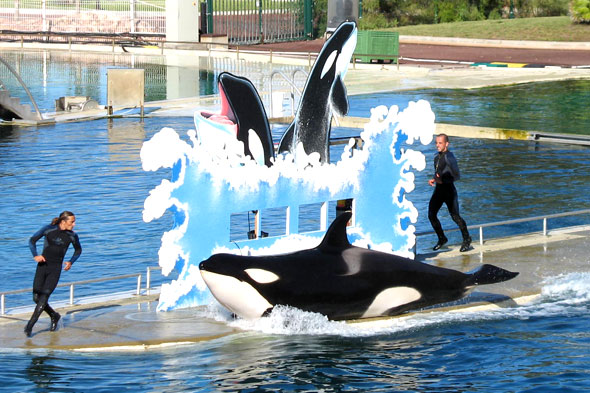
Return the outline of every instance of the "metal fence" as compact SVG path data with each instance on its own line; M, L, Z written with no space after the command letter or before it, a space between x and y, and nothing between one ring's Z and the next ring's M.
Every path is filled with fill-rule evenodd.
M13 32L90 35L123 34L166 37L166 0L0 0L0 32ZM201 34L227 35L230 44L248 44L299 40L310 38L312 33L312 0L202 0L201 5Z
M202 32L217 35L227 35L230 43L235 44L253 44L265 42L275 42L301 40L311 37L312 21L312 6L311 0L207 0L205 13L207 14L206 23L202 25Z
M142 278L142 273L137 273L101 278L58 284L57 287L69 287L69 299L67 305L72 306L76 304L80 304L81 298L77 303L75 297L75 288L79 286L91 284L102 283L109 281L117 281L132 278L136 278L135 288L133 292L123 291L117 294L110 293L106 294L94 293L94 300L98 299L117 298L128 298L133 296L150 295L154 289L152 286L151 278L153 270L161 270L160 266L151 266L147 268L146 275L145 288L142 292L141 282ZM6 304L6 295L15 295L25 293L32 293L32 288L27 288L9 291L0 292L0 316L6 315L7 311Z
M473 225L466 227L469 229L477 229L479 233L479 244L483 245L485 241L484 238L484 228L489 228L501 226L505 226L523 223L536 222L541 222L541 229L540 233L544 236L547 236L549 231L548 228L548 220L581 215L590 215L590 209L584 209L575 211L538 216L500 221L496 222ZM414 246L414 251L416 254L417 248L418 237L429 235L434 235L435 231L416 232L416 242ZM460 230L457 228L450 228L445 230L447 232L454 232ZM524 233L535 233L529 230ZM488 236L490 239L492 236Z
M135 34L154 34L165 35L166 29L165 0L0 0L0 30L53 33L116 34L128 33Z

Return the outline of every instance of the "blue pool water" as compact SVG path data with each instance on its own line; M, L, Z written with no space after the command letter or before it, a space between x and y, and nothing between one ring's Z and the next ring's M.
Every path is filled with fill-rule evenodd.
M590 134L590 113L586 110L590 105L590 79L553 82L526 83L506 86L495 86L476 89L428 89L397 92L390 94L371 94L351 97L351 116L364 116L368 111L372 102L387 96L389 101L403 108L407 102L422 99L429 101L436 116L436 122L443 123L510 129L559 133Z
M542 297L532 304L517 308L459 316L437 315L427 318L412 318L384 329L361 332L295 312L272 321L270 329L258 328L212 341L159 350L131 352L83 353L46 350L0 350L2 391L43 392L180 391L291 391L295 392L324 391L443 392L447 391L498 392L578 392L590 389L590 337L587 327L590 304L590 276L587 271L559 277L548 277ZM1 291L30 287L35 267L26 243L30 235L62 210L69 209L77 214L77 231L85 248L81 258L62 278L64 282L146 271L146 266L156 266L161 234L172 226L171 217L146 224L142 220L143 200L167 173L143 172L139 158L141 144L166 125L183 134L193 126L191 117L99 120L35 128L0 127L0 213L6 230L0 231ZM590 150L586 147L514 141L496 141L453 138L451 146L462 169L462 179L458 184L462 213L468 224L473 224L588 208L588 185L590 181ZM417 174L415 190L408 196L420 213L417 231L431 230L425 215L432 189L427 185L434 145L423 147L413 146L427 154L428 170ZM353 115L368 116L368 108L380 103L391 105L400 102L398 94L352 98ZM69 93L40 79L31 89L45 94L49 107L52 99ZM132 278L129 282L113 282L100 287L101 294L134 287ZM550 226L588 223L588 216L552 221ZM499 229L495 236L541 228L523 225ZM9 297L7 306L30 303L28 295ZM444 227L455 227L443 209L442 220ZM94 287L78 289L80 295L97 293ZM355 134L355 130L335 130L336 136ZM51 298L67 298L65 291L57 292ZM443 121L436 104L432 104L438 121ZM168 279L155 274L156 284ZM161 91L153 96L159 99L166 94ZM425 237L423 248L432 246ZM464 94L457 90L445 94ZM75 94L87 94L83 88Z

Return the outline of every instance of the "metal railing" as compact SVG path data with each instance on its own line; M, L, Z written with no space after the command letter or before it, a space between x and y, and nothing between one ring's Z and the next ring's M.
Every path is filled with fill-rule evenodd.
M492 227L537 221L542 221L542 232L543 236L548 236L548 230L547 221L550 219L579 215L590 214L590 209L584 209L582 210L524 218L501 221L468 226L468 229L478 229L479 233L479 241L480 245L484 245L484 236L483 229ZM75 305L74 291L75 287L81 285L102 282L125 279L133 277L137 277L137 284L135 292L135 296L140 296L142 290L141 286L142 274L140 273L129 274L111 277L86 280L60 284L57 287L70 287L69 296L69 305ZM13 290L0 292L0 315L6 315L5 296L23 293L32 292L32 288ZM151 282L152 270L161 270L160 266L149 266L146 271L145 294L149 295L152 289ZM435 234L434 230L433 231L417 232L416 237ZM447 232L459 231L457 228L447 229ZM416 251L417 239L416 240L414 252Z
M166 35L166 14L164 1L120 0L85 0L67 1L27 0L27 1L0 2L0 30L17 30L43 32L111 33L144 33Z
M0 62L5 66L16 79L24 90L29 98L35 110L37 120L42 120L42 116L39 109L37 104L32 95L30 91L20 76L14 68L7 62L4 59L0 58ZM0 84L4 89L4 84L0 80Z
M132 273L134 274L129 274L103 278L92 279L72 282L68 283L58 284L57 287L69 287L69 304L70 306L75 304L75 298L74 294L76 286L95 283L125 279L135 277L137 277L137 283L135 291L135 296L141 296L141 287L142 273ZM32 288L25 288L27 289L22 289L0 292L0 315L6 315L6 295L13 295L23 293L32 292ZM151 270L161 270L161 267L157 266L151 266L147 268L146 275L145 294L149 296L151 289Z
M276 70L271 73L270 78L270 94L271 98L270 105L270 112L272 117L274 115L273 100L273 80L276 75L281 77L288 83L291 88L290 92L291 112L292 117L295 112L295 96L297 93L300 97L302 93L300 89L296 86L295 82L296 74L299 72L303 74L306 79L308 77L308 73L301 69L294 69L291 74L291 79L281 71Z
M496 222L473 225L466 227L469 229L477 229L479 232L479 244L484 245L484 228L494 227L536 221L542 221L542 232L543 236L548 236L547 221L551 219L586 214L590 214L590 209L584 209L575 211L569 212L538 216L500 221ZM416 237L435 234L435 231L426 231L424 232L416 232ZM451 228L444 231L449 232L458 231L458 228ZM413 250L416 251L417 243L417 239ZM528 233L534 233L533 231Z

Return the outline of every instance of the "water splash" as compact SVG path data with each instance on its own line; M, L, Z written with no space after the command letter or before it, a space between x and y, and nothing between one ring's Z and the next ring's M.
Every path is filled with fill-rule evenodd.
M144 170L153 171L163 167L173 169L172 181L165 179L151 191L144 204L143 219L147 222L160 217L168 210L173 212L175 220L174 228L163 234L159 257L159 263L165 276L175 270L179 272L177 279L163 285L158 310L163 310L207 304L211 296L199 273L198 264L212 254L220 251L254 255L279 253L314 247L319 243L324 231L298 233L298 209L300 205L354 198L355 224L348 234L353 244L405 256L412 256L418 212L406 196L414 187L414 170L424 170L425 159L422 153L406 148L418 140L423 144L430 143L435 129L434 116L428 101L413 102L401 113L396 106L389 108L382 106L372 109L370 121L361 134L363 148L353 150L354 140L344 147L339 162L320 165L317 154L299 155L295 161L292 155L279 155L272 167L262 166L240 153L244 151L239 141L221 151L199 143L193 130L188 133L191 144L182 141L176 132L169 128L163 129L146 142L140 151ZM290 206L289 226L284 234L252 241L230 242L230 215L234 213Z
M590 305L590 272L580 272L550 278L545 280L540 296L525 305L508 308L500 308L483 310L466 308L451 312L433 309L429 311L355 323L348 323L340 321L330 321L323 315L284 306L276 306L268 317L256 320L232 319L228 313L215 312L215 319L242 330L281 335L332 335L348 337L366 337L386 334L388 335L413 331L446 324L461 324L480 321L500 321L510 319L525 320L533 318L553 317L557 315L574 315L585 316ZM210 305L213 310L220 306Z

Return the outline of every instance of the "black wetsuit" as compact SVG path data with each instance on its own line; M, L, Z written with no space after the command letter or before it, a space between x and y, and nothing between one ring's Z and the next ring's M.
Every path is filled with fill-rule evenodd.
M44 245L42 254L46 262L38 263L33 286L33 292L39 294L45 294L49 296L54 290L58 283L60 277L63 260L70 244L74 246L74 253L69 261L73 263L78 259L82 251L78 236L75 232L67 230L60 230L57 225L47 225L42 228L31 237L29 241L29 246L34 257L38 255L36 243L41 237L45 237Z
M33 327L43 310L51 317L52 325L51 330L55 330L58 321L60 317L58 313L49 306L48 301L49 297L56 287L60 277L63 261L70 244L74 245L74 253L69 261L73 263L78 259L82 251L78 236L75 232L68 230L60 230L58 225L47 225L42 228L33 235L29 241L29 246L33 256L38 256L36 243L40 238L45 237L42 255L46 260L37 264L36 272L33 285L33 299L36 304L35 310L25 329L25 333L30 336Z
M464 241L470 239L466 223L461 217L459 213L458 195L453 182L460 179L460 174L456 158L450 150L442 153L437 153L434 158L434 164L435 170L434 179L440 179L441 183L437 182L433 193L429 203L428 214L429 220L439 239L446 239L440 222L437 217L437 215L443 203L446 204L452 219L458 225L463 237Z

